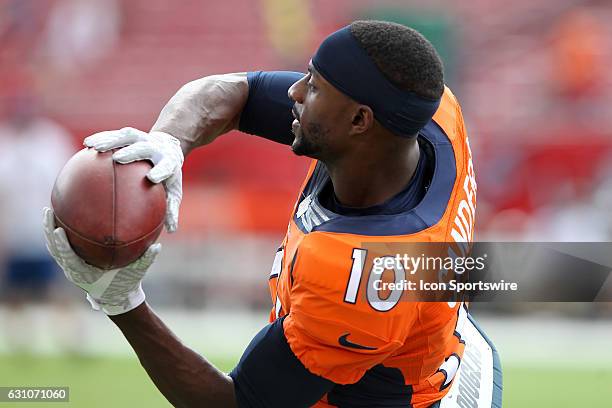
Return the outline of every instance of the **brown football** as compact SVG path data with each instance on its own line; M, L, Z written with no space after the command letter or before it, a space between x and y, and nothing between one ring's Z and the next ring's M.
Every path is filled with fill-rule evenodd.
M120 164L112 161L112 152L100 153L93 149L86 148L76 153L66 164L57 177L52 194L51 203L55 216L56 226L64 228L71 245L75 252L89 264L105 269L111 269L124 266L139 258L158 237L162 231L166 207L166 195L162 184L153 184L145 177L152 165L147 161L139 161L128 164Z

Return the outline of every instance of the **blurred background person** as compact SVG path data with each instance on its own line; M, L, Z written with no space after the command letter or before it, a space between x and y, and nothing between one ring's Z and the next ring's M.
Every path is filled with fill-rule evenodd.
M69 73L96 62L112 50L116 45L119 38L121 23L121 13L120 4L115 0L60 0L55 3L50 11L41 43L41 53L51 66L60 72Z
M0 125L0 216L2 251L0 297L8 309L4 315L5 324L3 332L10 346L17 349L28 347L36 341L32 317L26 306L33 302L45 304L51 299L54 286L60 272L47 253L43 237L37 224L40 217L40 207L48 204L52 186L58 172L74 150L70 133L61 126L42 115L35 90L27 77L13 82L14 89L4 100L4 118Z

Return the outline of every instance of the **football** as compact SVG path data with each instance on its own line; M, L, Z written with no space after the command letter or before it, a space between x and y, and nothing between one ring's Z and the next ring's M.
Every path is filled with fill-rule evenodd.
M145 176L152 166L148 161L139 161L128 164L120 164L112 161L112 151L100 153L93 149L85 148L74 155L65 165L56 179L51 198L51 203L55 216L56 226L64 228L71 246L78 255L89 264L105 269L112 269L122 267L138 259L159 236L163 228L166 208L166 194L163 186L149 181Z

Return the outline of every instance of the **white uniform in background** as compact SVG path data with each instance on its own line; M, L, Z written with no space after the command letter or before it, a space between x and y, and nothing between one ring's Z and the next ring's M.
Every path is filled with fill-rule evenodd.
M38 301L41 294L47 294L54 279L62 274L56 267L45 248L44 234L40 226L43 207L49 205L51 193L56 176L74 151L71 135L59 125L45 118L32 118L20 127L15 126L9 122L0 123L0 291L2 298L8 300L0 332L10 349L34 351L48 348L49 338L59 345L60 350L78 351L81 345L74 341L81 324L66 301L53 302L53 309L45 305L38 308L27 307L31 301Z
M47 256L43 233L40 226L40 221L42 208L49 205L51 192L56 176L74 151L71 136L64 128L45 118L36 118L19 130L9 124L0 124L0 227L5 251L9 254L23 256Z

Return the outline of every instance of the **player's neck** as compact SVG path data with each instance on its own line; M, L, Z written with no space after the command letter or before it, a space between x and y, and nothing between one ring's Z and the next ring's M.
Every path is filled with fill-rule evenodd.
M367 156L348 158L342 162L326 164L330 175L336 197L341 204L349 207L360 208L369 207L383 203L397 194L407 186L413 176L418 164L420 152L416 138L413 143L405 147L402 154L398 154L398 151L390 152L369 152Z

